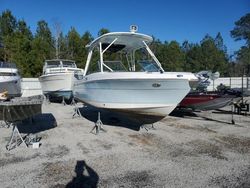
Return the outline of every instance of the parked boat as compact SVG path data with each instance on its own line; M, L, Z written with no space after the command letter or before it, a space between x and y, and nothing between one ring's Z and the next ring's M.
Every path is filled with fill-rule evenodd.
M46 60L43 69L43 74L39 78L43 94L50 99L56 99L60 98L60 99L64 98L65 100L69 100L72 98L73 94L73 90L74 82L79 79L82 79L83 73L83 69L77 68L77 67L74 61L70 60L56 59L52 60Z
M21 77L17 68L15 64L14 63L4 62L0 62L0 93L8 91L7 92L7 98L18 97L20 97L22 93L21 92Z
M213 92L192 92L190 93L180 102L179 107L184 108L190 108L194 110L203 110L203 111L219 109L231 104L233 102L235 102L241 99L241 95L239 92L233 91L228 90L228 91L221 92L223 91Z
M149 45L153 40L151 36L138 33L132 31L130 32L115 32L104 34L87 45L88 51L88 56L85 68L84 76L83 80L78 81L75 85L74 93L74 97L83 102L98 108L102 108L129 113L164 117L169 114L186 95L190 91L189 80L197 79L193 74L174 72L165 72L160 63L151 50L150 51ZM96 56L93 58L95 50L97 50L99 55L99 61L96 60Z

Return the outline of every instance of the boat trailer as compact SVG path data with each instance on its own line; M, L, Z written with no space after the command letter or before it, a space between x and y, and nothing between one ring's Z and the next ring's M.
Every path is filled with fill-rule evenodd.
M234 104L234 111L235 113L240 115L242 111L243 113L244 111L245 116L248 111L249 113L249 103L246 102L248 101L242 101L239 103Z

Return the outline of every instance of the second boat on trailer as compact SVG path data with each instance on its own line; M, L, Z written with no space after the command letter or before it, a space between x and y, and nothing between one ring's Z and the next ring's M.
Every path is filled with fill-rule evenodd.
M41 86L43 94L51 100L59 100L63 99L67 100L71 100L73 96L73 90L74 82L77 80L82 78L83 74L83 69L77 68L77 67L74 61L70 60L59 59L55 59L53 60L46 60L43 69L43 75L39 77L39 79Z
M122 112L162 117L162 118L168 115L187 94L190 90L190 82L198 80L192 73L165 72L158 60L150 49L149 44L153 41L152 37L132 31L133 32L115 32L104 34L87 45L88 51L88 56L85 68L84 76L83 80L76 82L74 90L74 97L78 100L98 108L108 109ZM96 48L99 52L95 53Z

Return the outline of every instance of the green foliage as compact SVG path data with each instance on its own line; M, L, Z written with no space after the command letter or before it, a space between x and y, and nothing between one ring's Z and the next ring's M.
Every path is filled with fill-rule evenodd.
M244 47L240 47L242 48L238 51L238 58L241 59L241 60L243 63L244 64L250 65L250 48L248 47L242 46Z
M250 45L250 13L249 13L244 16L240 18L241 19L235 22L235 26L233 30L231 32L231 36L237 40L246 40L246 43L249 47Z
M169 43L165 42L161 52L163 56L162 59L163 64L163 68L167 71L183 71L184 63L185 59L185 55L183 51L182 51L180 46L178 42L174 41L172 41Z
M15 62L24 77L37 77L41 75L43 63L47 59L52 59L56 58L56 45L58 48L58 58L69 59L75 60L78 66L84 68L87 57L88 50L85 46L93 40L91 33L87 31L81 35L77 31L73 26L65 36L61 31L60 33L60 25L58 25L57 35L53 37L52 33L46 21L42 20L38 22L36 31L33 35L32 33L24 20L18 20L12 15L11 11L7 10L0 15L0 60ZM237 59L238 63L233 62L229 63L226 47L223 42L222 36L220 32L214 38L207 34L198 45L185 40L182 45L175 41L168 41L162 42L154 38L154 40L150 47L157 57L166 71L184 71L197 72L203 70L219 71L222 76L227 75L232 75L237 76L238 72L235 72L236 68L243 67L250 69L250 50L249 46L250 42L250 18L250 14L246 14L239 21L235 22L236 26L231 32L231 35L237 40L245 39L247 43L247 46L241 48L237 53ZM98 37L111 31L105 28L101 28L98 33ZM117 59L115 55L106 53L104 57L108 56L112 59ZM92 58L97 61L98 54L94 53Z
M243 46L237 53L237 59L238 59L240 64L242 64L242 74L247 74L245 75L250 76L250 47Z
M201 63L201 68L205 70L212 70L213 72L218 71L222 74L220 75L224 75L227 61L227 59L226 55L224 51L219 49L216 45L216 44L215 40L211 37L207 35L206 35L204 39L201 42L202 57L203 61ZM220 45L223 46L223 43Z
M58 41L58 54L59 52L58 56L59 60L60 58L63 59L67 59L67 40L65 36L64 36L62 32L59 34Z
M225 45L224 44L222 36L220 32L219 31L214 40L215 45L217 48L217 49L226 53L227 51L227 49Z
M75 58L73 57L79 58L78 56L80 52L80 42L81 38L77 31L76 31L74 27L71 27L71 28L66 37L67 39L67 45L68 45L67 47L68 57L72 59Z
M80 53L81 51L80 58L80 62L78 66L82 68L86 67L85 66L86 61L88 53L88 51L86 47L86 45L90 43L94 38L92 36L90 32L86 31L82 36L80 42Z
M244 16L240 18L241 19L237 21L236 20L234 29L231 31L231 35L236 41L239 40L245 40L246 42L246 46L242 46L240 50L236 52L238 64L240 64L241 70L241 75L244 74L250 75L250 13L249 13Z
M29 60L31 69L30 72L31 75L37 77L40 75L41 75L43 64L43 62L47 59L51 59L53 58L55 53L55 49L53 43L52 35L47 23L43 20L42 20L38 22L36 31L35 36L31 43L30 59Z
M185 56L186 61L185 66L185 71L196 72L198 72L205 69L202 67L203 57L202 51L201 47L197 44L192 44L192 48L191 46L190 49L186 51Z
M15 31L17 23L16 19L12 14L10 10L7 10L3 12L0 19L0 35L1 39L2 37L10 35Z
M98 33L98 36L102 36L101 35L111 32L109 30L105 28L101 28Z
M182 47L175 41L166 42L162 43L158 40L154 41L151 47L155 52L156 50L156 55L162 64L163 68L167 71L183 71L198 72L202 70L206 70L219 71L223 76L227 71L228 65L228 60L226 52L226 48L223 42L222 36L219 32L214 40L210 35L207 35L203 38L200 44L194 44L187 41L183 42Z
M66 37L67 49L67 58L69 59L73 59L75 60L78 67L84 68L85 62L87 58L87 52L86 45L92 41L93 39L90 33L89 32L85 32L81 38L80 34L75 30L76 29L72 27L70 31L68 33Z
M13 47L12 46L13 54L13 58L11 61L15 62L19 68L22 74L27 77L31 76L30 71L29 73L30 67L30 56L31 46L31 42L33 39L32 33L31 32L24 21L22 20L20 21L18 21L17 31L13 34L15 35L12 37L16 39L12 41Z

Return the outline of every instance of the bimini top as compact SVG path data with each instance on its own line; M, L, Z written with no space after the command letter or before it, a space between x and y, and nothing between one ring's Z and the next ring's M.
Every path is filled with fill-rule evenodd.
M113 43L112 46L110 46L109 50L113 52L120 51L120 50L131 51L139 49L146 46L143 44L143 40L146 44L150 44L153 40L154 39L150 36L144 34L131 32L112 32L103 35L99 37L86 46L89 50L90 51L94 49L96 47L101 43L103 49L110 45L112 43Z

